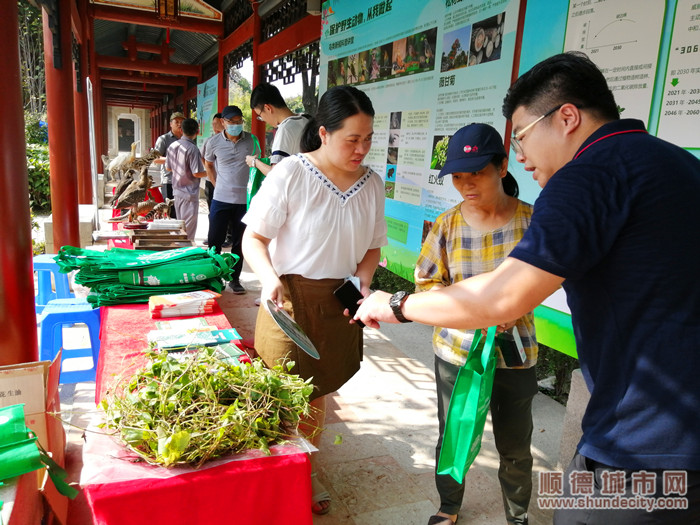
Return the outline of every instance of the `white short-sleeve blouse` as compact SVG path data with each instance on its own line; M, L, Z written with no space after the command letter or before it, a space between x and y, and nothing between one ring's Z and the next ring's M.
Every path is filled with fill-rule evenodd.
M301 153L286 158L274 167L267 176L242 221L257 234L272 239L269 247L272 263L278 275L297 274L311 279L342 278L355 273L357 266L369 249L379 248L387 244L387 228L384 216L384 187L381 178L369 168L351 188L343 193Z

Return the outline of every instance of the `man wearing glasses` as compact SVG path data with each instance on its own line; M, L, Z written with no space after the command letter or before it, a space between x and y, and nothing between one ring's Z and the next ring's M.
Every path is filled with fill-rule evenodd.
M284 158L300 152L300 142L304 127L309 119L307 115L295 114L289 109L279 91L276 87L268 83L261 83L252 90L250 101L250 106L257 119L277 129L272 144L270 160L270 165L258 161L257 157L252 155L247 157L246 161L250 167L257 167L265 176L278 163Z
M648 134L642 121L619 118L618 107L602 73L584 54L568 53L550 57L520 77L508 91L502 111L513 123L512 145L517 158L543 189L536 202L530 228L505 261L495 270L436 291L395 298L378 291L366 299L354 317L375 328L379 322L397 322L397 317L433 325L474 330L506 322L529 312L562 285L566 289L581 368L592 396L582 422L583 436L563 481L566 495L572 495L572 479L589 482L593 493L577 496L599 498L621 481L626 504L641 492L655 508L630 505L606 508L592 504L555 511L554 524L700 523L700 433L696 422L700 398L700 280L698 274L700 255L700 160L687 151ZM687 499L686 510L668 510L662 506L669 495ZM683 484L669 494L668 473L683 476Z
M243 130L244 122L240 108L231 104L224 108L221 113L224 131L214 136L208 141L205 153L205 168L209 179L215 186L209 214L209 222L208 245L220 253L230 224L232 235L232 252L240 257L233 270L233 277L228 286L234 294L244 294L247 290L240 284L240 275L243 263L241 244L242 237L245 227L241 220L246 211L247 185L250 170L244 159L253 152L254 144L251 135Z

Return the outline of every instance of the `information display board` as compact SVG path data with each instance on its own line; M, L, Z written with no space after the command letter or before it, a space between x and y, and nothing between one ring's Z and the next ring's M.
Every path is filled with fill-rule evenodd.
M217 92L218 80L218 75L214 75L213 77L198 85L197 90L197 118L200 128L200 132L197 138L197 144L200 149L205 140L213 134L212 123L213 116L218 112L217 105L218 97Z
M457 0L379 0L358 8L358 3L331 0L324 3L322 17L320 91L339 85L352 85L366 91L376 110L373 145L365 162L384 178L386 193L386 215L390 243L382 252L382 264L392 271L408 279L413 279L413 270L422 242L436 217L461 200L449 177L437 178L438 173L444 162L448 138L461 127L471 122L483 122L493 125L503 136L507 123L500 113L503 97L511 81L519 5L518 0L493 0L489 2L472 2Z
M321 49L320 93L335 85L350 84L366 91L375 106L375 138L366 162L384 178L389 244L383 251L381 265L410 280L421 244L436 217L460 200L448 177L437 179L449 138L459 128L474 121L491 124L503 135L507 124L501 114L502 101L511 82L514 57L518 48L519 75L553 54L574 50L586 53L603 71L623 117L643 120L649 132L686 149L700 158L700 4L697 0L464 0L375 0L360 2L330 0L323 3ZM508 170L518 179L521 199L534 203L541 190L511 153ZM558 315L569 311L562 291L546 301L543 307ZM522 34L516 32L521 3L525 10ZM571 335L570 322L555 322L567 336ZM559 349L575 355L573 335L570 342Z

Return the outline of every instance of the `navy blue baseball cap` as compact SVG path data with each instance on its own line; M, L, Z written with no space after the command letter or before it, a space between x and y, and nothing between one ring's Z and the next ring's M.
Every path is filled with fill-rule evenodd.
M238 116L242 117L242 113L241 109L237 106L233 105L230 105L223 108L221 112L221 117L225 119L230 119L234 117L238 117Z
M492 160L493 156L498 154L507 155L500 134L490 125L479 123L472 123L460 129L450 138L445 163L438 175L438 177L454 173L463 172L469 173L476 172L482 169Z

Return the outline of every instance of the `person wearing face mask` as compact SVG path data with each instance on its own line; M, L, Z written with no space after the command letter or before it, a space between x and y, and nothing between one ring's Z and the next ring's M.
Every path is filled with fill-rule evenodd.
M158 137L155 144L154 149L160 154L160 158L155 160L153 164L161 164L161 178L162 192L164 198L174 199L172 184L172 171L165 168L165 158L169 146L178 140L183 137L182 123L185 118L182 112L173 112L170 118L170 131ZM176 218L175 206L171 206L170 218Z
M247 191L247 184L249 176L249 168L246 162L246 156L251 155L254 149L254 142L250 133L243 131L243 117L240 108L234 105L228 105L221 111L221 118L224 128L223 132L216 135L208 141L205 153L205 168L209 179L215 185L209 216L208 244L220 253L225 241L229 224L232 232L232 245L231 252L238 255L239 259L233 270L233 277L228 286L234 294L245 294L247 290L240 284L240 275L243 263L243 256L241 242L245 226L241 221L246 211Z

